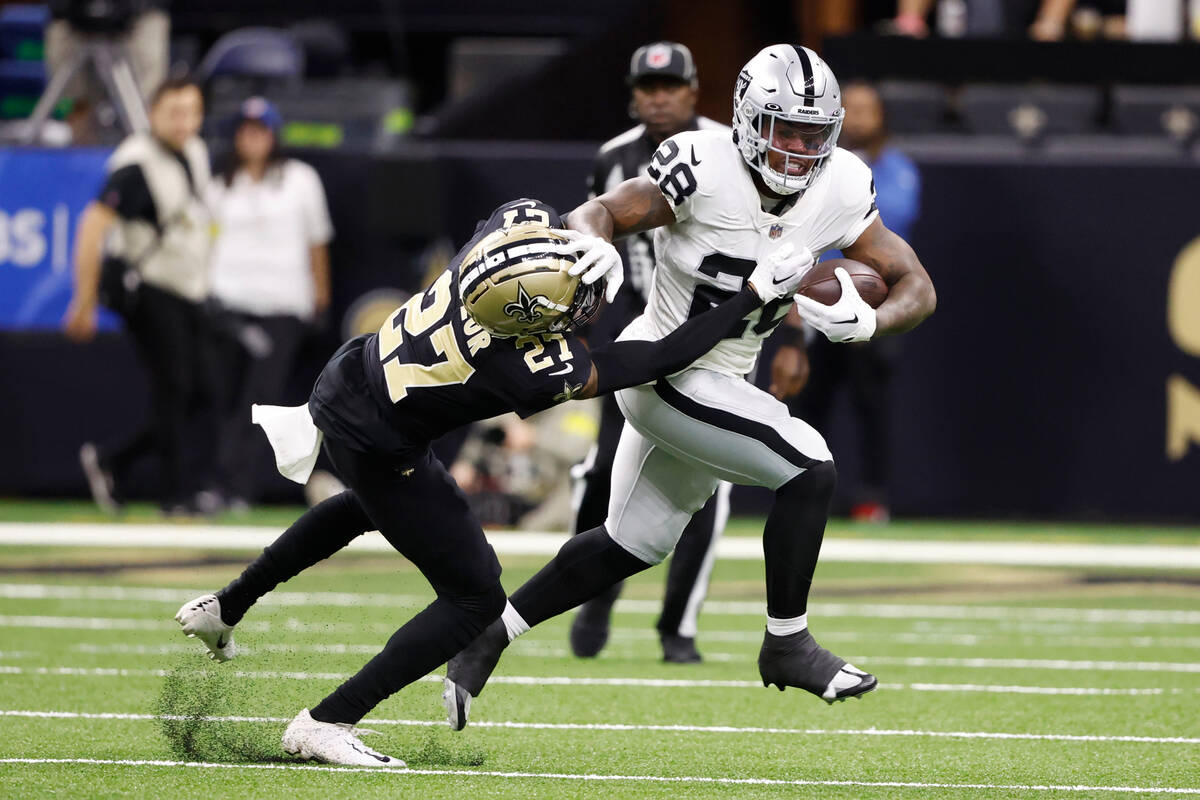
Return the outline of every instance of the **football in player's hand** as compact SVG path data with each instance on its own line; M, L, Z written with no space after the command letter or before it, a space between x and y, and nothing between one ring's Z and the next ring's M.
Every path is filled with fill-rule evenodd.
M878 308L887 297L889 289L882 277L871 266L849 259L842 258L825 260L815 265L803 278L797 291L801 294L825 305L832 305L840 299L842 288L834 272L837 267L843 267L849 274L862 299L873 308Z

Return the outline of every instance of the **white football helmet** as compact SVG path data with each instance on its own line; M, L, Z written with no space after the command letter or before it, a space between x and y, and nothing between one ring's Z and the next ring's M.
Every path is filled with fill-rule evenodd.
M738 78L735 89L733 115L734 140L747 164L761 175L768 188L780 194L790 194L805 190L816 180L836 146L844 115L839 84L831 69L814 51L797 45L777 44L763 49L745 65Z

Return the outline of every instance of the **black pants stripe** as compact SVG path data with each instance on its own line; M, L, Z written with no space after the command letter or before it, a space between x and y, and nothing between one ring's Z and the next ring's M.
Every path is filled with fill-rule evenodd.
M691 596L701 579L705 558L719 533L717 529L717 501L715 495L693 517L683 533L670 561L661 615L656 626L660 633L678 634ZM584 532L603 525L607 516L614 456L625 420L613 395L604 397L598 435L591 463L582 478L583 488L575 518L574 533ZM615 600L621 590L618 584L606 601Z

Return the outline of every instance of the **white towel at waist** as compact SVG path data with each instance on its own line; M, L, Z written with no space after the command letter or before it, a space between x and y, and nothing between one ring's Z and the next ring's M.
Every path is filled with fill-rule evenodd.
M307 405L292 407L253 404L252 409L252 421L263 428L273 449L278 471L285 477L301 485L306 484L314 468L324 435L314 424Z

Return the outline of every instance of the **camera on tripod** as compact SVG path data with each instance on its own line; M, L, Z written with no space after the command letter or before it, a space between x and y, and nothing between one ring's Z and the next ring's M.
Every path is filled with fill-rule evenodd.
M117 35L127 32L141 4L133 0L62 0L61 5L61 16L67 19L76 30L82 33L101 35Z

